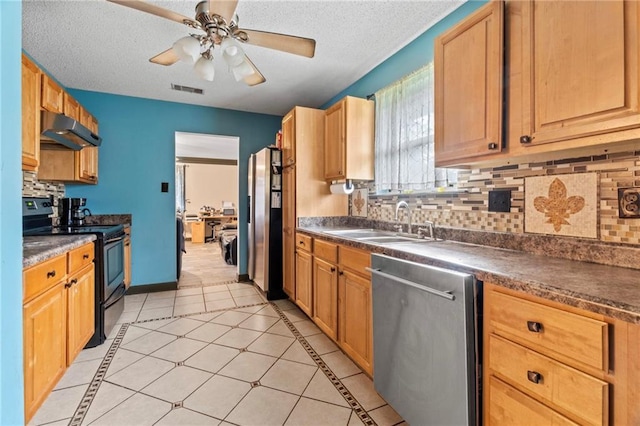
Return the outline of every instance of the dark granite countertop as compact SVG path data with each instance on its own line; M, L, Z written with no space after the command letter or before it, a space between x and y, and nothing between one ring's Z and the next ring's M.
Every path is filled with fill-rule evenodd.
M478 280L521 291L533 295L640 325L640 270L544 256L518 251L451 241L432 241L419 244L372 244L328 234L324 231L336 230L331 227L301 227L296 230L315 237L354 247L407 260L474 274Z
M97 214L95 215L87 215L85 218L85 223L88 225L117 225L121 224L126 227L127 226L131 226L132 220L132 214Z
M48 236L29 236L23 238L23 268L26 268L49 259L90 242L96 240L96 236L92 234L84 234L82 235Z

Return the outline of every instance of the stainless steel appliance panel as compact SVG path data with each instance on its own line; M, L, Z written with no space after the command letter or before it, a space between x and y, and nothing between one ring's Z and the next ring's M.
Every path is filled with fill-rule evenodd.
M476 425L476 366L475 281L472 275L456 272L374 254L372 258L372 268L374 355L374 384L376 389L386 400L408 423L418 425Z
M254 184L255 168L255 154L251 154L249 159L248 170L248 270L247 272L250 280L253 280L255 276L255 209L253 205L255 198L255 188Z
M269 285L268 281L269 273L269 241L271 198L271 150L264 149L255 154L254 195L255 193L253 205L255 213L254 212L255 269L253 281L264 291L267 291Z

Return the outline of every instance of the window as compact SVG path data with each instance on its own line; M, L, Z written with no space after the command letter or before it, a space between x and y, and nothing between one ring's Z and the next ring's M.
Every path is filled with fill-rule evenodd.
M377 193L390 192L408 192L421 191L453 186L457 180L457 171L443 168L436 168L434 164L434 93L433 62L375 93L376 134L375 147L375 187Z

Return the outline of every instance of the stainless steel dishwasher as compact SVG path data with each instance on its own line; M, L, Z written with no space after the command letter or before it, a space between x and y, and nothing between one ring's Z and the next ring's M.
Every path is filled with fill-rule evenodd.
M397 259L382 255L372 254L372 265L374 360L374 386L378 393L411 425L476 425L479 394L477 380L480 370L479 334L480 284L472 275Z

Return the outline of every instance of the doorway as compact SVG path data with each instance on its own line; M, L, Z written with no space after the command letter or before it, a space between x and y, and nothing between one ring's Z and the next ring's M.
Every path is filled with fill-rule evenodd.
M237 263L237 218L239 197L238 172L239 137L179 132L175 132L176 170L176 213L178 220L182 222L185 252L178 260L181 270L178 281L178 288L203 287L236 281L238 268Z

